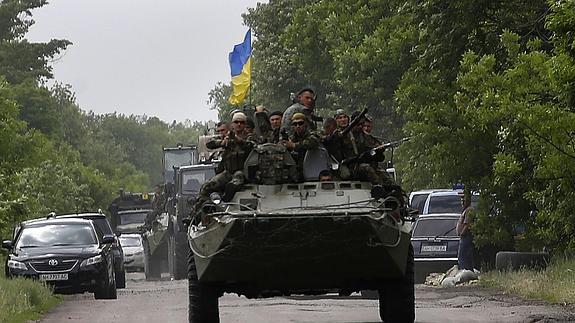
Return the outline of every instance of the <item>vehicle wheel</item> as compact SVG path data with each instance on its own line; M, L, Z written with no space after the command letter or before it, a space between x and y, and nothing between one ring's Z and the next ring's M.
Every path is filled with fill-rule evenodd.
M542 252L515 252L501 251L496 254L496 269L501 271L506 270L518 270L522 268L541 269L546 268L550 260L549 254Z
M383 322L415 322L415 299L414 276L414 254L412 245L410 243L409 248L405 275L400 278L386 281L382 289L379 290L379 303L380 317Z
M94 293L94 299L117 299L116 278L114 267L113 265L109 265L107 269L107 277L108 279L99 286Z
M218 294L216 289L208 284L204 283L198 281L194 257L192 252L190 252L188 258L188 274L189 296L189 323L218 323L219 321Z
M116 272L115 277L116 275L116 287L120 289L126 288L126 270L122 263L120 270Z
M186 233L181 233L176 233L175 246L174 271L173 279L179 280L187 278L188 270L188 256L191 251L189 247Z
M161 265L162 265L160 261L156 261L150 251L146 243L144 243L144 271L146 280L157 280L161 278Z

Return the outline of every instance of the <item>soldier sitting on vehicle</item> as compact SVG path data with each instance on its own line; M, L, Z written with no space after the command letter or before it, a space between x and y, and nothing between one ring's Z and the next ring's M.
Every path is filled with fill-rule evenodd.
M284 113L282 118L281 127L280 131L284 132L288 132L290 135L292 129L291 124L292 118L295 113L303 113L306 118L308 123L307 127L313 131L317 130L316 129L315 121L320 118L314 114L314 110L316 98L316 94L310 87L304 88L298 92L294 100L294 104L287 108Z
M152 210L146 215L145 224L143 225L144 229L150 229L153 223L159 215L163 213L165 209L166 201L166 195L164 191L164 184L156 184L154 191L154 195L152 203Z
M318 136L308 129L307 118L303 113L295 113L292 117L291 128L292 126L292 133L287 139L282 139L281 144L285 146L290 152L296 162L298 178L303 181L303 165L306 152L311 149L318 148L320 145L320 140Z
M253 141L248 136L245 131L245 127L247 118L245 114L241 112L236 112L232 117L231 129L226 137L222 138L214 138L206 143L207 148L211 149L224 148L221 163L223 171L210 179L202 185L193 209L195 215L201 210L201 206L208 200L211 193L219 191L225 192L221 199L228 202L241 187L245 180L243 172L244 163L254 145Z

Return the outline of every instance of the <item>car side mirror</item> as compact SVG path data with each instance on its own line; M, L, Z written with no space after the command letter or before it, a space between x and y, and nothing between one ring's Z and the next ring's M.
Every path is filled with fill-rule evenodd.
M112 235L104 235L102 240L102 244L111 244L115 242L115 237Z
M3 240L2 243L2 248L7 249L12 249L13 245L13 242L10 240Z

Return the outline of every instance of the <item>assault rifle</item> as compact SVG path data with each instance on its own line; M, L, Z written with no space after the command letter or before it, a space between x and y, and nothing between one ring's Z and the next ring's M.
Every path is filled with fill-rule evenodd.
M368 110L367 108L364 108L358 116L352 120L344 130L342 130L341 135L343 136L350 132L365 116L367 114Z
M404 142L409 140L411 138L408 137L386 143L385 143L373 148L363 152L357 155L346 159L342 161L342 164L351 164L368 163L376 161L378 162L382 161L386 158L383 154L384 151L391 148L392 149L397 147Z

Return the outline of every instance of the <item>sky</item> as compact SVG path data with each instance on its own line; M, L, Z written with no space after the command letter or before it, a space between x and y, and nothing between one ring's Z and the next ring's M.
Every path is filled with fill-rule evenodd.
M45 42L51 39L66 39L74 43L52 63L55 81L71 85L81 109L101 114L116 112L127 114L155 116L167 122L189 120L196 121L217 120L217 111L208 109L208 93L219 82L227 83L231 80L228 56L234 45L242 42L247 29L240 15L264 0L51 0L49 4L34 11L32 19L36 22L25 37L32 42Z

